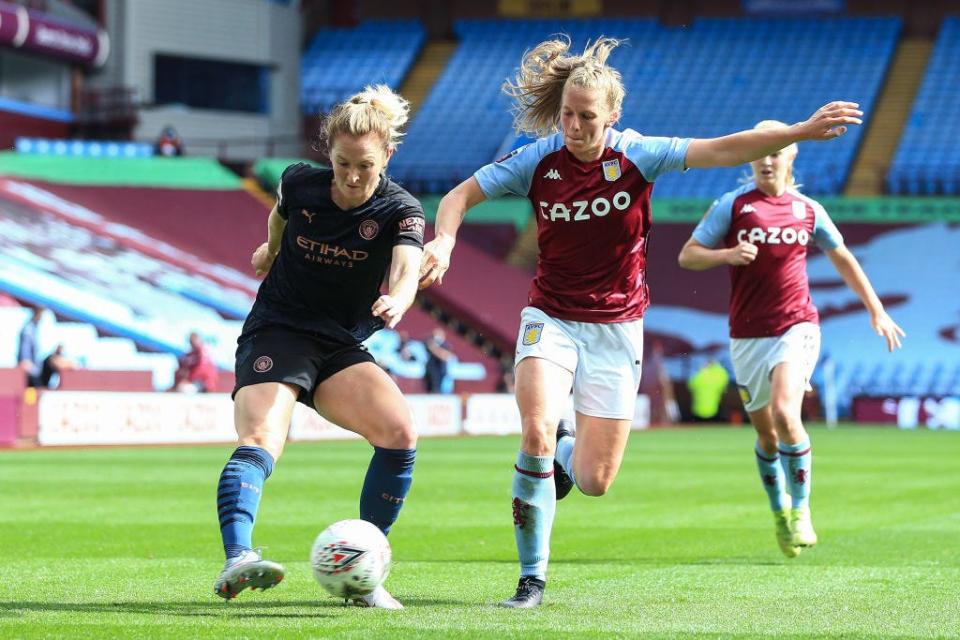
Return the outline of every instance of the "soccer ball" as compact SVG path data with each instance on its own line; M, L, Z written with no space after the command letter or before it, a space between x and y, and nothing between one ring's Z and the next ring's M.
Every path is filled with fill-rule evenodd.
M386 537L375 525L363 520L355 519L339 521L331 525L318 535L311 550L311 564L314 576L321 586L332 595L345 598L369 594L384 582L390 572L392 552Z

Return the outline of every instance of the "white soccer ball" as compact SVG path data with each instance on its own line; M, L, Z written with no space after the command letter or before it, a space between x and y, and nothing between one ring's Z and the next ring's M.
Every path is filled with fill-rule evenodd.
M326 591L335 596L347 598L369 594L384 582L390 572L392 553L387 537L374 525L364 520L355 519L339 521L331 525L318 535L311 550L311 564L315 578Z

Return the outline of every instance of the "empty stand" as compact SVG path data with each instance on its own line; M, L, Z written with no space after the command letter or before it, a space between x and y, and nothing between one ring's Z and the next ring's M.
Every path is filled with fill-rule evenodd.
M460 44L411 126L407 141L392 161L390 171L417 193L444 192L513 145L509 102L499 89L504 80L513 74L525 50L557 33L569 33L578 52L588 39L603 35L629 39L629 44L613 52L610 62L621 71L628 91L620 124L650 135L713 137L753 126L760 119L772 118L792 122L804 119L825 102L839 98L859 102L869 115L880 88L901 27L897 18L773 19L699 19L688 28L662 27L653 20L600 19L582 20L490 20L457 22L456 31ZM827 145L803 144L798 162L798 175L810 194L840 193L863 132L854 126L846 136ZM655 193L660 196L715 196L735 187L743 167L691 172L684 176L664 176Z
M921 85L887 177L887 190L892 193L916 195L945 194L960 195L960 145L956 144L960 136L960 92L956 89L960 83L960 17L951 17L944 20Z
M306 113L326 113L333 106L369 84L386 84L392 88L398 88L424 42L425 31L418 21L365 21L355 28L327 28L319 30L303 52L301 64L301 105Z

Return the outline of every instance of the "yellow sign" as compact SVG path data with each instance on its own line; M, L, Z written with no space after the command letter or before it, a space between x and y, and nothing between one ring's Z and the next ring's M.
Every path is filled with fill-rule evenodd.
M498 0L498 15L505 17L585 17L602 15L603 5L602 0Z

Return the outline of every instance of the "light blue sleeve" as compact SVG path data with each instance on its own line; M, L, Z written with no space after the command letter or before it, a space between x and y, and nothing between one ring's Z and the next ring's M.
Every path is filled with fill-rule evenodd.
M529 192L535 169L544 156L559 148L562 143L562 136L555 134L546 138L539 139L515 150L503 158L481 168L473 174L487 199L494 198L509 194L526 197Z
M692 233L693 239L705 247L712 248L722 241L728 231L732 217L732 209L736 196L736 191L725 194L714 202Z
M672 171L686 171L685 158L691 138L643 137L632 130L626 130L623 135L628 138L624 151L626 155L641 172L648 182L653 182L662 174Z
M819 248L824 251L835 249L844 244L842 235L824 208L820 203L810 200L815 216L813 236L814 241Z

